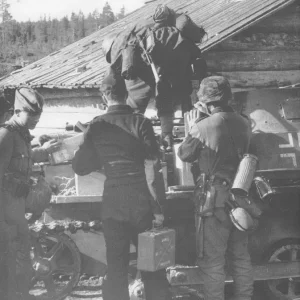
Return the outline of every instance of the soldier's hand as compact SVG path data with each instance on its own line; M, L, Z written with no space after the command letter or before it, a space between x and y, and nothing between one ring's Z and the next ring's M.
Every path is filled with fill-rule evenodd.
M43 144L42 148L46 150L49 154L54 152L58 150L59 149L61 145L61 141L58 141L54 139L52 139L48 141Z
M154 214L155 220L154 218L153 222L156 227L161 227L163 225L164 219L164 215L162 214Z
M187 117L187 121L189 128L189 130L195 125L200 118L201 113L200 112L198 109L194 109L189 112L188 111Z

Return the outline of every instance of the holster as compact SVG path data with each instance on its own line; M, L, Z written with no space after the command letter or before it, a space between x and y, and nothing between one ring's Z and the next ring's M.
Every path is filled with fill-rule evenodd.
M202 173L199 178L197 182L197 188L195 189L194 196L194 200L196 207L197 212L201 214L202 217L212 216L215 208L216 193L215 186L214 188L213 183L215 178L216 177L212 176L208 179L206 174Z
M213 176L208 180L206 174L202 173L199 177L197 183L197 187L194 192L195 214L196 238L196 245L197 255L199 259L203 258L204 252L204 217L208 217L213 215L215 206L215 189L212 184L213 184L214 178Z
M30 186L29 182L26 181L15 177L11 175L5 175L3 179L3 189L9 192L13 197L20 198L27 198L28 195L30 191Z

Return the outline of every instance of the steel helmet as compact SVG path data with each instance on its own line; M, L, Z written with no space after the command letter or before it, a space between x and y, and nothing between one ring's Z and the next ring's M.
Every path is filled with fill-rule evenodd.
M232 209L229 214L230 218L232 222L238 230L243 231L249 231L253 230L258 226L258 222L257 220L252 218L248 212L244 209L240 207L239 207Z
M214 102L221 102L228 105L228 101L232 99L232 95L231 88L229 82L225 77L221 76L211 76L203 79L200 85L200 88L197 94L199 101L206 104Z
M102 45L102 49L103 53L106 58L106 61L109 63L111 63L111 59L110 54L112 46L116 37L117 37L118 33L113 33L106 35L103 40Z

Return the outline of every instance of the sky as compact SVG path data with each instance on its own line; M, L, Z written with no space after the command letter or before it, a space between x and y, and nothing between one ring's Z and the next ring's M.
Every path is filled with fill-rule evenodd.
M9 10L14 19L18 21L29 21L27 20L35 21L40 19L40 17L45 15L54 18L61 18L66 15L70 16L71 13L74 12L78 13L81 9L85 15L97 9L101 12L104 5L107 0L8 0L8 3L11 5ZM118 13L124 4L127 13L140 7L144 4L145 0L108 0L108 2L112 8L114 13Z

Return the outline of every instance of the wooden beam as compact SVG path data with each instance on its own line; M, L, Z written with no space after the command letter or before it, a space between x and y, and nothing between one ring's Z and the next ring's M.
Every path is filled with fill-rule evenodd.
M300 4L298 0L294 3L267 18L256 24L248 29L249 32L286 32L284 33L291 32L298 33L299 35L300 29Z
M102 196L98 196L94 195L92 196L53 196L51 202L52 203L58 204L62 204L67 203L65 204L74 203L85 203L98 202L102 202L103 199Z
M209 71L213 72L217 71L221 72L240 71L263 71L296 70L300 70L300 51L288 50L290 51L235 51L213 52L208 52L204 53L204 57L206 58Z
M267 263L263 265L257 265L253 266L254 276L254 281L269 280L275 280L285 278L299 277L300 271L300 261L293 261L291 262L273 262ZM168 278L172 286L181 285L194 285L203 284L201 273L201 269L198 267L189 267L180 266L168 269L169 274ZM226 282L232 282L232 276L226 276Z
M74 113L78 112L85 113L94 113L97 111L103 110L103 103L102 103L100 98L93 97L91 96L92 97L82 98L68 98L56 99L46 100L45 103L44 109L44 113Z
M230 39L226 40L220 44L215 47L211 52L222 51L283 51L296 50L300 51L300 34L275 33L247 33L243 32L237 35Z
M226 77L230 82L232 88L265 88L280 87L287 86L293 84L300 83L300 71L259 71L255 72L224 72L212 73L212 75L221 75Z
M87 89L83 88L73 89L74 90L53 88L54 89L46 88L40 88L39 87L38 92L42 94L46 101L49 100L53 100L70 99L75 98L79 99L91 97L97 98L101 99L101 93L100 95L99 89L91 88Z

